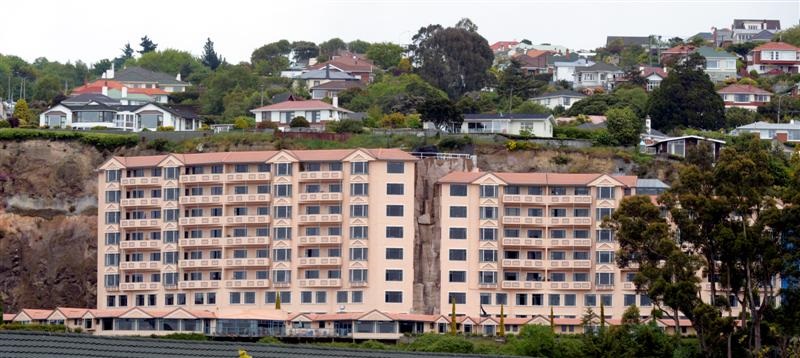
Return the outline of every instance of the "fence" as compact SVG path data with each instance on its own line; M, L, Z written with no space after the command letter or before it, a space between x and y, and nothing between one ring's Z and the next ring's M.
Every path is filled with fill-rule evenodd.
M277 131L273 134L278 138L305 139L321 140L332 141L346 141L350 139L351 135L350 133L341 133L319 132L285 132Z

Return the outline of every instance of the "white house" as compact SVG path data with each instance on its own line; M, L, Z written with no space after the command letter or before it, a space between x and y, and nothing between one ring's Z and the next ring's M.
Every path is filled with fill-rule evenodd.
M717 91L724 101L725 108L737 107L755 111L759 107L764 105L771 101L772 93L752 85L733 84Z
M781 29L780 20L752 19L735 19L731 28L732 32L732 37L735 43L742 43L749 42L756 35L765 30L774 33Z
M612 90L617 79L623 77L623 71L616 66L604 63L596 63L590 66L578 68L575 70L574 79L575 77L574 88L578 89L585 88L601 88L605 90Z
M553 129L556 123L554 117L549 114L465 114L461 129L461 133L499 133L519 135L525 131L529 134L536 137L549 138L553 138Z
M130 88L158 88L168 93L179 92L184 92L191 85L183 81L179 72L175 77L165 73L152 71L144 68L132 66L116 72L112 63L112 68L106 71L103 75L103 79L115 80Z
M596 64L592 61L584 58L581 58L577 60L572 62L554 62L555 72L554 77L554 81L566 81L572 84L575 80L575 72L576 68L587 67Z
M529 99L532 101L548 108L553 109L560 105L565 109L569 109L573 103L582 99L587 96L582 93L570 90L561 90L548 93Z
M800 72L800 48L794 46L790 44L781 42L768 42L754 48L747 56L747 72L754 71L760 74L765 74L796 73Z
M338 97L333 97L333 104L329 104L320 100L292 101L286 101L253 109L250 112L254 114L256 123L267 121L276 123L281 128L287 128L293 118L301 116L305 118L312 127L323 127L326 121L337 121L346 117L351 111L338 107Z
M721 82L727 79L737 77L736 64L736 56L727 52L713 48L703 46L694 51L706 59L706 62L704 70L714 82Z
M792 120L788 123L770 123L761 121L738 127L730 132L733 135L740 135L746 133L753 133L758 134L759 138L767 140L775 139L783 143L788 142L795 143L800 142L800 121Z

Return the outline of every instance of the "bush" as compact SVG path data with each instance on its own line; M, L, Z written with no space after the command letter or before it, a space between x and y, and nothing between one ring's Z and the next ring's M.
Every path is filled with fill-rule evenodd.
M259 129L270 129L274 130L278 129L278 124L274 122L267 120L256 123L256 128Z
M552 158L551 158L550 162L556 165L566 165L570 163L571 159L570 157L564 154L559 154Z
M93 146L99 150L109 150L124 147L135 146L138 142L138 136L130 134L112 134L71 131L57 131L14 128L5 128L0 130L0 140L32 140L36 139L49 140L76 140L88 145Z
M441 335L439 334L427 333L418 337L411 343L408 346L408 351L433 352L460 353L465 354L474 353L474 344L461 336Z
M90 129L92 130L106 130L109 128L106 126L95 126Z
M173 143L168 140L162 138L158 138L151 141L146 144L146 148L149 149L155 150L159 152L170 152L174 151L174 147Z
M358 134L364 131L363 123L361 121L353 119L344 119L344 120L328 122L327 126L327 130L338 133L351 133Z
M272 336L266 336L264 337L263 337L257 341L258 343L269 344L279 344L283 343L277 338Z
M505 146L508 151L529 150L537 149L540 147L535 143L524 141L518 141L510 140L505 143Z
M451 150L459 150L473 143L471 137L467 136L460 137L456 136L447 136L440 139L437 145L438 149Z
M174 333L166 335L153 335L150 337L164 339L182 340L201 341L205 341L209 339L205 335L198 333Z
M199 130L204 131L210 131L212 130L210 126L206 123L203 123L200 128Z
M175 130L174 126L159 126L157 129L157 131L173 131Z
M387 345L383 343L373 340L367 340L369 341L362 342L360 345L361 348L368 349L380 350L384 350L388 349Z
M290 127L293 128L309 128L310 126L309 122L307 121L305 117L301 116L297 116L292 119L290 123Z
M379 122L380 127L385 128L400 128L405 126L406 122L406 117L401 113L396 112L384 115L383 115Z
M255 124L255 120L252 118L245 116L240 116L235 118L234 123L234 128L239 129L248 129L253 128Z
M0 325L0 331L5 330L12 330L33 331L56 332L68 332L68 329L65 325L37 324L9 323Z
M11 124L8 121L4 120L0 120L0 128L11 128Z

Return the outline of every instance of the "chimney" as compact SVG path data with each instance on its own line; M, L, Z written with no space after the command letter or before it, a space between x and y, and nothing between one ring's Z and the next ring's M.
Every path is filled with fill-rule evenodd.
M107 96L108 96L108 87L104 85L103 87L102 85L102 95Z
M126 86L122 86L121 91L121 96L122 98L126 98L128 97L127 92L128 88Z
M651 134L651 119L649 115L648 115L645 120L646 124L646 130L648 135Z
M332 99L332 103L333 107L339 108L338 107L338 97L335 93Z
M326 64L325 69L325 77L326 79L330 79L330 64Z
M178 81L181 81L181 75L179 72L176 77L177 82Z
M104 74L103 78L112 79L115 77L115 65L112 61L112 65L111 68L107 70Z

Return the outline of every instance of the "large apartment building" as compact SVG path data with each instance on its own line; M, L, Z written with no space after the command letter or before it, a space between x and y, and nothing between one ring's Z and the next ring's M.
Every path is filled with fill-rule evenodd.
M414 157L398 149L307 150L186 154L111 158L99 168L98 278L97 309L102 310L138 307L163 311L178 308L214 312L215 317L224 318L263 318L258 312L274 311L278 295L282 311L320 313L384 311L403 313L411 311L412 301L414 217ZM278 315L275 320L287 319Z
M502 304L508 317L549 317L550 313L559 318L581 318L588 307L598 313L602 301L607 316L619 318L627 307L634 304L640 306L644 315L649 314L650 300L646 295L637 294L632 279L635 270L621 269L615 264L615 252L618 248L612 231L601 228L602 219L613 212L623 197L636 194L639 188L646 195L659 194L659 189L644 188L650 184L639 185L637 177L594 174L517 173L453 172L439 180L441 199L441 265L442 277L440 301L441 307L447 307L455 301L457 313L476 316L484 312L492 316L499 315Z

